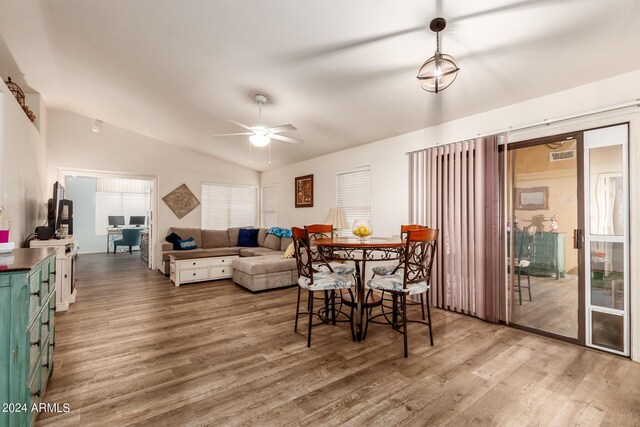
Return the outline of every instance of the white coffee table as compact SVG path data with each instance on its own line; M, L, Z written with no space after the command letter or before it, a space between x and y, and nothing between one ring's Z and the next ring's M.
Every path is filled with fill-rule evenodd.
M210 257L202 258L198 257L194 258L186 258L187 254L180 254L179 256L175 255L170 255L170 279L177 287L183 284L232 278L232 261L240 256L230 256Z

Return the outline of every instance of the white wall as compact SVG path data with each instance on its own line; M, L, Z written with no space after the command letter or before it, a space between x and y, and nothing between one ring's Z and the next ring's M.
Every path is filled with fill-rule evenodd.
M64 111L50 110L48 116L47 189L59 178L59 169L79 169L123 173L137 175L157 176L159 187L159 210L156 214L156 236L163 240L168 228L172 226L189 227L200 227L201 219L201 208L197 208L180 220L174 214L160 199L184 182L200 200L202 182L213 182L258 185L260 178L259 172L201 153L173 145L104 123L101 132L96 134L90 129L95 119Z
M514 127L551 118L564 116L640 98L640 69L633 72L524 102L409 133L263 172L262 185L277 184L277 211L279 225L287 227L324 221L330 207L335 205L337 172L365 165L371 165L371 210L374 235L383 236L398 234L400 224L408 222L408 157L405 152L438 144L456 141L502 130L510 126ZM313 208L294 208L294 177L314 173L315 199ZM425 96L446 96L446 91L437 95L425 93Z
M36 130L5 85L0 82L0 154L1 158L0 169L0 205L4 206L5 210L0 223L0 227L6 227L6 220L11 222L10 240L21 246L27 236L35 231L35 227L42 224L46 219L45 208L46 195L45 154L46 150L45 136ZM43 117L39 117L40 123L46 123L45 108L42 108Z

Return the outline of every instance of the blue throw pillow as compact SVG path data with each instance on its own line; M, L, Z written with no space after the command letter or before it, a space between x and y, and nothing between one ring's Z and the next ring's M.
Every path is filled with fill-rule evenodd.
M292 237L292 230L290 229L278 227L271 227L267 232L268 234L272 234L279 237Z
M259 247L257 240L259 229L242 229L242 227L239 231L238 240L238 246L243 247Z
M257 228L241 228L238 234L238 246L242 246L250 248L254 248L258 247L258 232L261 230Z
M195 249L197 248L196 243L192 236L187 239L183 240L179 240L179 243L181 250L190 250Z

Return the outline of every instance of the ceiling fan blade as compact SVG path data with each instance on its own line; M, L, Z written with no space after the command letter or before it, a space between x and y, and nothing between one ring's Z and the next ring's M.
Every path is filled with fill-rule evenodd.
M236 133L220 134L215 134L211 136L215 137L221 137L234 136L253 135L253 132L244 132L240 133Z
M228 119L227 120L227 121L238 126L251 131L252 129L250 126L246 125L234 120Z
M288 131L293 131L298 129L294 126L290 124L285 124L287 125L282 125L269 128L268 131L274 134L283 132Z
M289 143L296 144L302 143L304 141L297 139L288 137L283 135L275 134L270 136L272 137L270 138L275 139Z

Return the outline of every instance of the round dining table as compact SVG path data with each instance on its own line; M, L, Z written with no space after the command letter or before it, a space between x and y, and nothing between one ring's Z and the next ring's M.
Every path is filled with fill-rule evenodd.
M350 295L343 295L343 303L348 306L352 306L355 310L355 325L356 339L361 342L363 338L363 316L366 309L381 304L380 298L374 295L370 301L365 301L366 267L367 262L392 261L399 262L405 249L406 241L399 237L393 238L367 238L363 239L352 237L335 237L331 238L321 238L314 241L320 254L327 260L340 261L350 261L355 263L355 274L356 284L355 301L351 301Z

